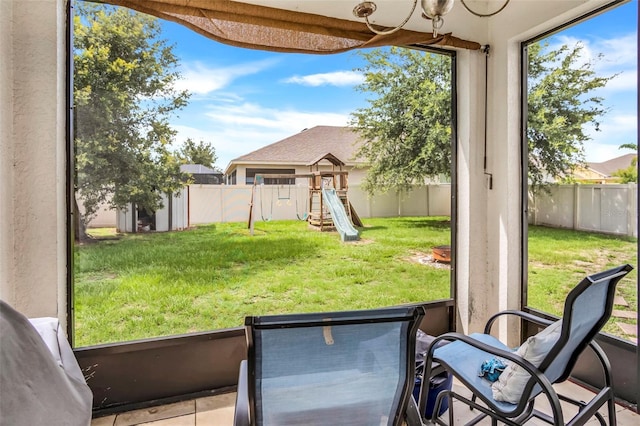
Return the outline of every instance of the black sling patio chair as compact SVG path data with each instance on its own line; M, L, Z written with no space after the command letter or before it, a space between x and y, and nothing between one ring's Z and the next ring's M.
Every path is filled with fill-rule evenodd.
M323 313L247 317L245 321L248 350L248 359L241 362L234 421L234 425L360 425L364 426L379 425L422 424L411 393L415 382L415 350L416 332L425 310L420 306L404 306L373 310Z
M439 394L431 421L442 425L447 424L436 415L444 398L449 398L449 424L453 424L453 399L457 399L481 414L468 424L474 424L486 416L491 416L493 425L500 421L510 425L520 425L534 417L555 425L565 425L560 400L579 406L578 412L567 424L582 424L595 415L602 425L606 424L598 409L607 403L609 425L616 425L615 404L609 360L601 348L593 339L605 324L611 315L616 284L633 268L629 265L623 265L585 278L569 293L565 301L563 317L554 323L544 318L520 311L505 311L492 316L487 323L484 332L467 335L456 333L448 333L437 337L427 353L425 377L430 377L432 363L437 363L451 373L472 392L472 398L468 399L454 391L445 391ZM587 403L557 394L552 385L566 380L580 355L587 346L591 347L602 367L604 376L604 384L592 400ZM502 315L515 315L546 328L514 351L489 334L493 323ZM493 384L478 374L486 360L506 362L507 367ZM551 407L551 416L534 409L535 397L545 395ZM437 343L444 340L452 343L436 348ZM421 394L419 406L424 408L425 402Z

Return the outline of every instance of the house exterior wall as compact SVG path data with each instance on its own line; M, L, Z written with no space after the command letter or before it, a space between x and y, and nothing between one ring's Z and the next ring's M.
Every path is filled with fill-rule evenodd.
M579 168L573 173L573 178L577 180L586 180L595 181L600 183L604 183L608 180L614 180L612 179L607 179L607 177L601 173L600 173L588 168Z
M246 169L294 169L296 174L307 174L311 172L308 166L263 163L261 164L237 164L235 168L230 169L229 173L236 171L237 180L235 185L245 185L246 179ZM361 183L366 174L366 168L358 168L351 166L346 166L342 170L349 172L348 179L349 185L356 185ZM296 184L307 184L307 179L305 178L296 178ZM332 167L329 165L319 167L321 171L331 171Z
M66 325L66 274L67 270L66 185L65 133L66 113L65 109L66 93L65 2L61 0L2 0L0 4L0 148L0 232L0 297L26 316L57 316Z
M101 206L96 214L96 216L89 221L88 226L89 228L116 227L116 218L118 214L117 210L109 207L108 205ZM82 209L82 207L79 208Z

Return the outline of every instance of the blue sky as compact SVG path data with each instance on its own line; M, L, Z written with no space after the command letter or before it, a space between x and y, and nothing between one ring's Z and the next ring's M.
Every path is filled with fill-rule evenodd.
M192 92L190 103L171 123L178 132L177 141L181 144L187 137L211 142L216 149L219 161L215 164L224 170L230 160L316 125L346 125L353 110L367 106L366 95L353 89L363 79L354 69L362 64L362 59L354 52L332 55L283 54L235 48L208 39L184 27L164 21L162 35L175 45L175 52L180 59L183 78L179 86ZM549 44L573 44L579 40L583 43L585 58L595 58L599 52L606 56L594 68L603 75L620 74L599 92L611 111L602 119L600 132L589 129L592 141L586 145L586 161L604 161L631 151L618 150L621 143L637 143L637 43L636 26L638 1L635 0L603 15L554 35Z

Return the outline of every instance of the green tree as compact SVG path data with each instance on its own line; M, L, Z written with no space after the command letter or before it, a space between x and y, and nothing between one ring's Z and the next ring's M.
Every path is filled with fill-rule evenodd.
M369 100L369 107L356 110L352 115L350 125L356 129L364 142L356 155L367 160L370 167L362 187L370 193L392 189L409 189L412 185L424 183L425 179L443 175L450 175L451 163L451 61L448 56L395 47L388 49L378 49L359 53L368 63L358 71L364 72L365 81L355 89L364 92L370 92L378 96Z
M535 43L528 46L528 73L527 102L528 106L527 127L528 149L528 174L529 182L536 190L551 178L562 180L578 167L585 166L584 143L591 139L585 131L587 124L591 124L599 132L599 118L607 111L603 104L603 99L592 95L593 91L606 85L616 75L605 77L597 75L593 69L594 61L583 62L582 55L583 46L579 43L571 48L565 45L556 50L548 50L546 44ZM601 54L596 60L601 59Z
M363 185L369 193L394 189L407 189L437 175L449 175L451 166L451 63L448 57L404 48L393 48L360 53L368 63L362 69L366 81L355 89L377 95L369 101L369 107L357 110L352 114L351 125L356 128L364 141L358 155L367 160L370 166ZM587 124L593 124L598 131L598 119L606 112L600 97L590 95L594 90L602 87L615 76L604 77L595 75L592 62L581 62L582 45L578 44L572 48L565 46L548 51L540 43L529 45L528 118L528 141L529 153L528 176L534 187L539 187L550 177L563 179L577 167L584 165L584 142L590 138L585 131Z
M637 156L632 159L630 166L626 168L618 170L612 173L612 175L620 178L620 183L638 183ZM637 151L638 147L637 144L627 143L618 147L621 149L629 149Z
M81 238L84 234L84 225L95 213L102 202L121 208L132 203L148 211L154 211L161 206L161 193L172 193L182 186L183 177L179 170L179 161L168 149L176 133L169 125L168 119L178 110L185 106L189 95L186 91L178 92L174 85L181 75L176 71L178 60L171 47L161 36L161 27L155 18L122 8L95 5L79 2L75 6L74 27L74 79L76 174L76 204L81 201L84 206L84 214L81 218L76 207L76 237Z
M183 164L199 164L210 168L214 168L214 164L216 163L217 159L216 151L212 144L201 140L196 144L191 138L187 138L177 154Z

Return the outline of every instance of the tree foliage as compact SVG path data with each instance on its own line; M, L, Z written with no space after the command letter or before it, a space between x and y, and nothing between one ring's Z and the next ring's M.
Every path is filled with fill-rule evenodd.
M364 72L365 80L357 89L362 92L369 92L378 96L368 100L369 107L356 110L352 115L350 123L364 140L357 155L367 160L370 166L362 187L370 193L392 189L408 189L415 184L424 184L425 179L443 175L450 175L451 163L451 61L449 57L405 48L374 49L359 53L368 63L358 71Z
M626 168L618 170L611 174L619 178L620 183L638 183L637 158L633 158L632 165Z
M217 156L215 148L211 143L201 140L197 143L188 137L178 152L178 156L183 164L199 164L213 169L217 160Z
M121 8L93 5L82 2L76 4L74 22L74 74L76 190L85 209L85 221L95 214L100 204L107 202L113 207L124 207L131 202L151 212L161 206L161 193L172 193L182 186L178 160L168 149L176 133L169 125L169 118L178 110L185 106L189 95L174 88L174 83L181 77L176 69L178 61L170 46L161 37L161 27L155 18Z
M582 51L584 47L579 43L571 48L565 45L555 50L549 50L547 45L535 43L528 46L529 74L527 96L528 113L527 122L528 154L528 174L529 182L535 189L546 183L551 178L561 180L571 175L574 169L585 166L584 143L591 138L585 130L590 123L599 132L599 118L607 111L603 104L603 99L591 94L594 90L604 87L614 76L603 77L596 74L593 61L583 61Z
M626 168L618 170L611 174L619 178L621 183L638 183L637 156L632 158L630 166ZM623 149L629 149L637 151L638 147L637 144L627 143L622 145L618 148Z
M403 48L391 48L359 53L368 63L359 70L365 74L365 82L356 88L360 91L373 94L368 107L356 110L352 115L351 125L356 128L364 141L358 155L367 160L370 166L363 185L369 193L394 189L407 189L437 175L449 175L451 167L451 61L447 56L427 53ZM528 175L530 183L537 187L552 178L561 179L571 175L572 170L584 165L584 142L590 139L586 126L592 124L598 131L599 119L606 111L601 98L593 95L593 91L606 85L614 76L605 77L596 75L593 61L584 62L582 56L583 47L579 44L571 48L566 45L551 51L539 43L529 46L528 116L527 131L529 156Z

